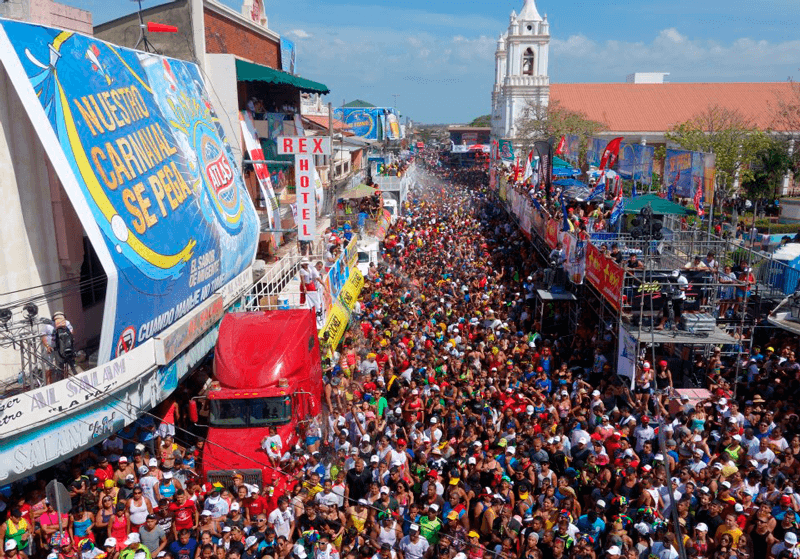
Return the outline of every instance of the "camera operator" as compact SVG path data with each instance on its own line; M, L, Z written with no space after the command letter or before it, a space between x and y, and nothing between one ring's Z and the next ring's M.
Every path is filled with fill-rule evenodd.
M662 330L669 317L670 302L674 311L674 322L673 327L677 326L680 322L683 304L686 298L686 292L689 286L687 278L678 270L673 270L662 291L663 303L663 316L660 323L656 329Z
M563 284L565 280L564 263L566 259L562 242L558 242L555 248L550 253L548 258L550 265L554 272L554 276L553 283L557 285Z
M50 363L54 364L54 367L48 366L46 373L46 383L56 382L62 379L67 372L68 367L74 369L75 363L73 329L71 324L65 317L63 312L59 311L52 314L52 324L46 324L43 329L41 339L45 353L44 358Z

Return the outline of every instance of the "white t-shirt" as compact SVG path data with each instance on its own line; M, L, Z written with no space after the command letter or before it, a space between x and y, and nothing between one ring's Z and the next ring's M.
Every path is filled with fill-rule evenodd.
M400 541L399 548L403 553L406 559L422 559L430 546L426 538L419 536L416 543L412 542L410 536L406 536Z
M148 474L140 479L139 484L142 488L143 495L149 499L153 507L157 507L158 503L155 495L154 488L159 482L157 478Z
M271 512L268 517L268 521L275 529L276 536L283 536L288 539L290 536L291 523L294 519L294 515L291 507L287 507L286 511L281 511L279 507Z
M276 459L280 459L282 455L282 444L281 437L277 434L266 438L262 443L262 449L266 451L271 458Z

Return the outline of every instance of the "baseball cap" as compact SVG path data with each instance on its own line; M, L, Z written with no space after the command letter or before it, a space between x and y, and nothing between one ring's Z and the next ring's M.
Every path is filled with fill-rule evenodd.
M128 534L126 540L124 541L124 545L130 545L136 543L140 543L140 537L138 533L134 532Z
M9 551L17 548L17 544L16 540L12 539L7 539L4 546L5 551Z
M104 542L103 547L116 547L117 543L116 539L113 537L108 537Z
M123 456L120 456L118 460L119 463L127 463L128 461L127 457Z
M607 554L610 555L620 555L621 551L619 547L617 546L611 546L611 547L607 549Z
M152 467L157 467L158 465L158 460L155 458L151 458L148 463L149 466Z
M797 535L792 532L787 532L784 538L784 542L789 545L793 546L797 544Z
M245 545L247 549L248 548L258 543L258 540L256 536L248 536L245 541Z
M437 512L438 512L439 508L439 507L435 502L428 507L430 511Z

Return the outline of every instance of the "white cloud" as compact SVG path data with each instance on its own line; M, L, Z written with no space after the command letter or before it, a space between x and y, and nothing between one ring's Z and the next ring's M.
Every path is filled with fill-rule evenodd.
M650 42L605 41L597 42L579 34L551 41L550 73L552 82L620 82L628 73L652 71L670 72L670 81L784 81L788 75L797 72L797 62L800 58L800 39L780 42L758 41L745 37L723 42L688 37L675 28L662 29Z
M312 35L302 29L292 29L294 30L290 30L287 34L295 37L302 40L303 39L307 39L312 37Z

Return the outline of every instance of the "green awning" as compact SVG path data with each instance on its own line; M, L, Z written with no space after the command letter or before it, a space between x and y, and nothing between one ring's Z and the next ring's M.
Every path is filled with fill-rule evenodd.
M554 155L553 160L553 167L556 168L573 167L571 164L564 160Z
M287 85L298 88L301 92L327 94L331 91L326 85L296 76L283 71L237 59L236 62L237 81L260 81L280 85Z
M693 215L697 213L693 210L682 206L681 205L662 198L655 194L649 194L631 198L626 198L624 213L629 214L637 213L650 202L653 214L664 215Z

